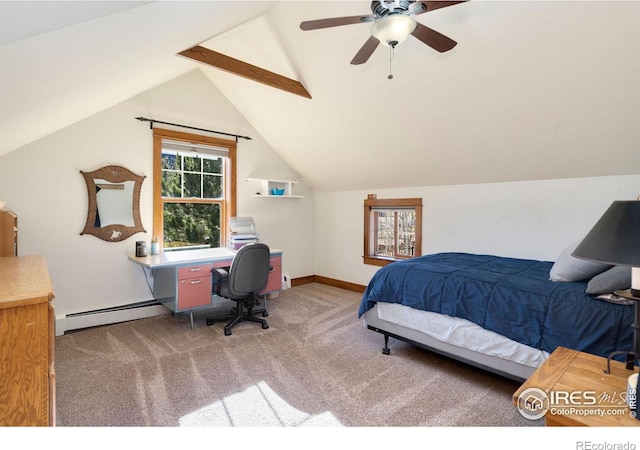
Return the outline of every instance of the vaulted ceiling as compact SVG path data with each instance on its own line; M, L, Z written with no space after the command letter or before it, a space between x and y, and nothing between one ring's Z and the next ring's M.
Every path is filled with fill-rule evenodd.
M640 1L507 1L473 0L416 16L417 20L458 42L450 52L438 53L411 36L391 53L388 47L379 46L365 65L350 65L350 61L370 35L371 24L364 23L304 32L299 22L321 18L371 14L369 1L290 1L30 2L0 2L0 156L185 73L199 68L306 183L319 191L566 178L640 173ZM311 99L270 87L183 57L177 54L197 44L302 83Z

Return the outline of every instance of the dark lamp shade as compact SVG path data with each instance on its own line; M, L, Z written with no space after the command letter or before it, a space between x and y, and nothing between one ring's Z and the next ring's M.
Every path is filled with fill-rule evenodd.
M573 252L573 257L601 262L613 265L640 267L640 200L635 201L614 201L608 209Z

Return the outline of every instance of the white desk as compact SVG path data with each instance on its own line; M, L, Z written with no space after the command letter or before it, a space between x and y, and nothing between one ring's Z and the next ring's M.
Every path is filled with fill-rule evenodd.
M164 252L158 255L150 255L143 257L137 257L133 255L128 256L130 260L149 269L156 269L164 267L168 267L182 265L190 265L218 261L224 261L228 267L237 251L221 247L223 248L211 248L168 252Z
M218 297L212 293L212 268L229 267L237 251L226 248L209 248L204 249L164 252L158 255L151 255L143 257L129 256L129 260L151 271L153 282L152 291L153 297L174 312L189 312L191 325L193 330L193 310L197 308L212 306ZM271 249L270 264L272 268L270 273L267 286L260 294L266 298L266 294L274 293L281 289L282 277L281 260L283 251Z

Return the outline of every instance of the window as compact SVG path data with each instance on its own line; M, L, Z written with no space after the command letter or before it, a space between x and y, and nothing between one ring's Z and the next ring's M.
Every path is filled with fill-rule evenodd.
M422 198L394 199L377 199L374 194L369 194L364 203L364 263L382 266L397 260L410 258L421 255L422 244L421 240L422 224Z
M235 188L236 142L227 140L161 129L154 129L154 177L153 181L154 197L154 237L158 238L162 250L166 251L225 246L229 218L235 216Z

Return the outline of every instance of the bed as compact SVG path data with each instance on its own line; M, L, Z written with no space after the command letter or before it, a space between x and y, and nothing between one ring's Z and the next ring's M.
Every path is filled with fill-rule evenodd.
M403 340L518 381L526 380L557 346L562 346L606 357L615 351L632 349L634 309L628 302L587 292L598 278L613 272L611 266L590 267L591 273L580 273L577 281L552 275L561 263L486 255L453 252L432 254L392 263L378 270L371 279L363 295L358 314L367 328L384 335L383 353L390 354L389 337Z

